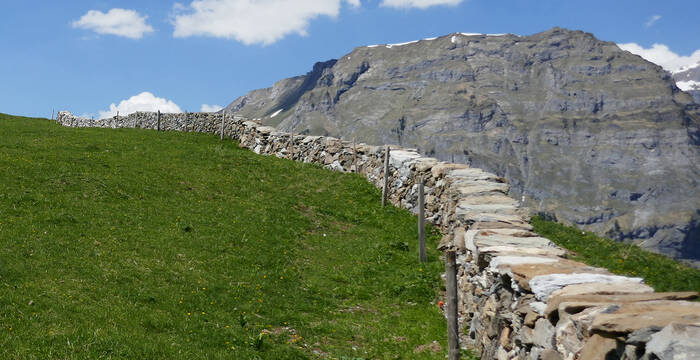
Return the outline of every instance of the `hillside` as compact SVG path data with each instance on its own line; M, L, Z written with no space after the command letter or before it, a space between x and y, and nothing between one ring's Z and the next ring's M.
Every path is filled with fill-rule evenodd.
M587 33L557 28L530 36L466 34L457 33L410 43L359 47L340 59L317 63L308 74L279 81L270 88L253 91L229 104L227 110L248 118L261 118L263 123L299 133L324 134L376 144L392 143L416 148L429 156L471 164L506 177L512 185L511 196L522 199L534 214L538 212L618 240L630 241L679 259L700 260L700 199L697 195L700 158L700 110L690 95L678 89L670 75L659 67Z
M140 359L226 359L395 358L408 354L417 359L445 359L445 321L436 303L444 267L435 250L438 234L429 236L429 263L418 267L415 218L407 211L380 206L378 189L359 176L327 171L320 167L261 156L211 135L131 129L72 129L44 120L0 115L0 269L0 357L4 359L123 358Z
M682 68L672 73L673 78L676 82L678 87L685 91L693 96L696 102L700 104L700 62L693 66Z

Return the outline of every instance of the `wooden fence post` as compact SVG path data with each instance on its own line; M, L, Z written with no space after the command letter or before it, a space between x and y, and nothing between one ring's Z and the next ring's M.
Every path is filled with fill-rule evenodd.
M359 171L357 167L357 153L356 140L357 139L353 138L353 161L352 165L355 173L359 173Z
M385 153L384 166L384 179L382 195L382 207L386 206L386 202L388 194L389 170L389 166L390 148L388 144L386 147Z
M161 125L161 113L159 109L157 112L157 131L160 131Z
M220 132L220 140L223 140L224 138L224 130L225 114L225 110L223 110L222 113L221 127Z
M54 114L55 110L56 109L52 108L52 113L51 120L54 120Z
M446 306L448 325L448 360L459 360L460 356L458 318L458 297L457 299L456 255L454 251L448 251L445 253L446 257L446 287L447 293Z
M427 262L426 245L425 222L425 215L424 211L425 207L424 192L424 181L422 175L419 180L418 193L418 224L419 246L419 260L422 262Z

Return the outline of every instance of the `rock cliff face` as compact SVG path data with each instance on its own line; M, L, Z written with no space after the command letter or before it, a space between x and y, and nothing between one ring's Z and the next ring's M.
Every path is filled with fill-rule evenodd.
M678 88L669 74L656 65L583 32L556 28L533 36L456 34L404 44L359 47L340 59L316 64L308 74L280 81L272 87L254 91L234 101L226 110L248 118L257 118L284 131L333 136L375 144L396 144L415 148L429 156L470 164L505 176L512 184L511 195L522 200L528 208L619 240L630 241L677 258L700 260L700 197L697 190L700 177L700 108L689 95Z

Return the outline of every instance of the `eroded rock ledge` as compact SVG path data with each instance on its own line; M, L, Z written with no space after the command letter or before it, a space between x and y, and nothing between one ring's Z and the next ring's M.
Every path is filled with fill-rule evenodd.
M423 156L413 149L391 146L389 199L394 204L417 213L417 178L423 177L426 188L426 217L445 234L440 245L441 250L455 250L458 255L459 316L462 345L477 349L483 359L682 359L700 358L700 303L691 301L699 296L696 292L657 293L641 279L615 275L605 270L567 259L567 251L534 233L525 212L520 210L518 201L506 196L509 187L504 178L461 164L454 164ZM384 147L356 144L331 137L295 135L240 118L226 118L223 134L257 153L309 163L316 163L335 171L360 173L377 186L382 186ZM161 114L160 130L191 131L220 134L222 113L194 113L190 114ZM138 112L125 117L96 120L79 118L62 111L56 120L60 125L78 127L136 127L152 129L158 127L157 114Z

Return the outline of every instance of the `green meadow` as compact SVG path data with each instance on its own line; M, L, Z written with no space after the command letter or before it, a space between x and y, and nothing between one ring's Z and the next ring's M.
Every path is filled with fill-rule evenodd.
M380 206L380 192L360 176L328 171L317 166L257 155L212 135L132 129L67 129L44 119L31 119L0 114L0 352L2 359L400 359L445 359L446 323L436 303L443 285L439 277L444 268L435 248L440 234L429 228L429 263L418 263L416 218L404 210Z

